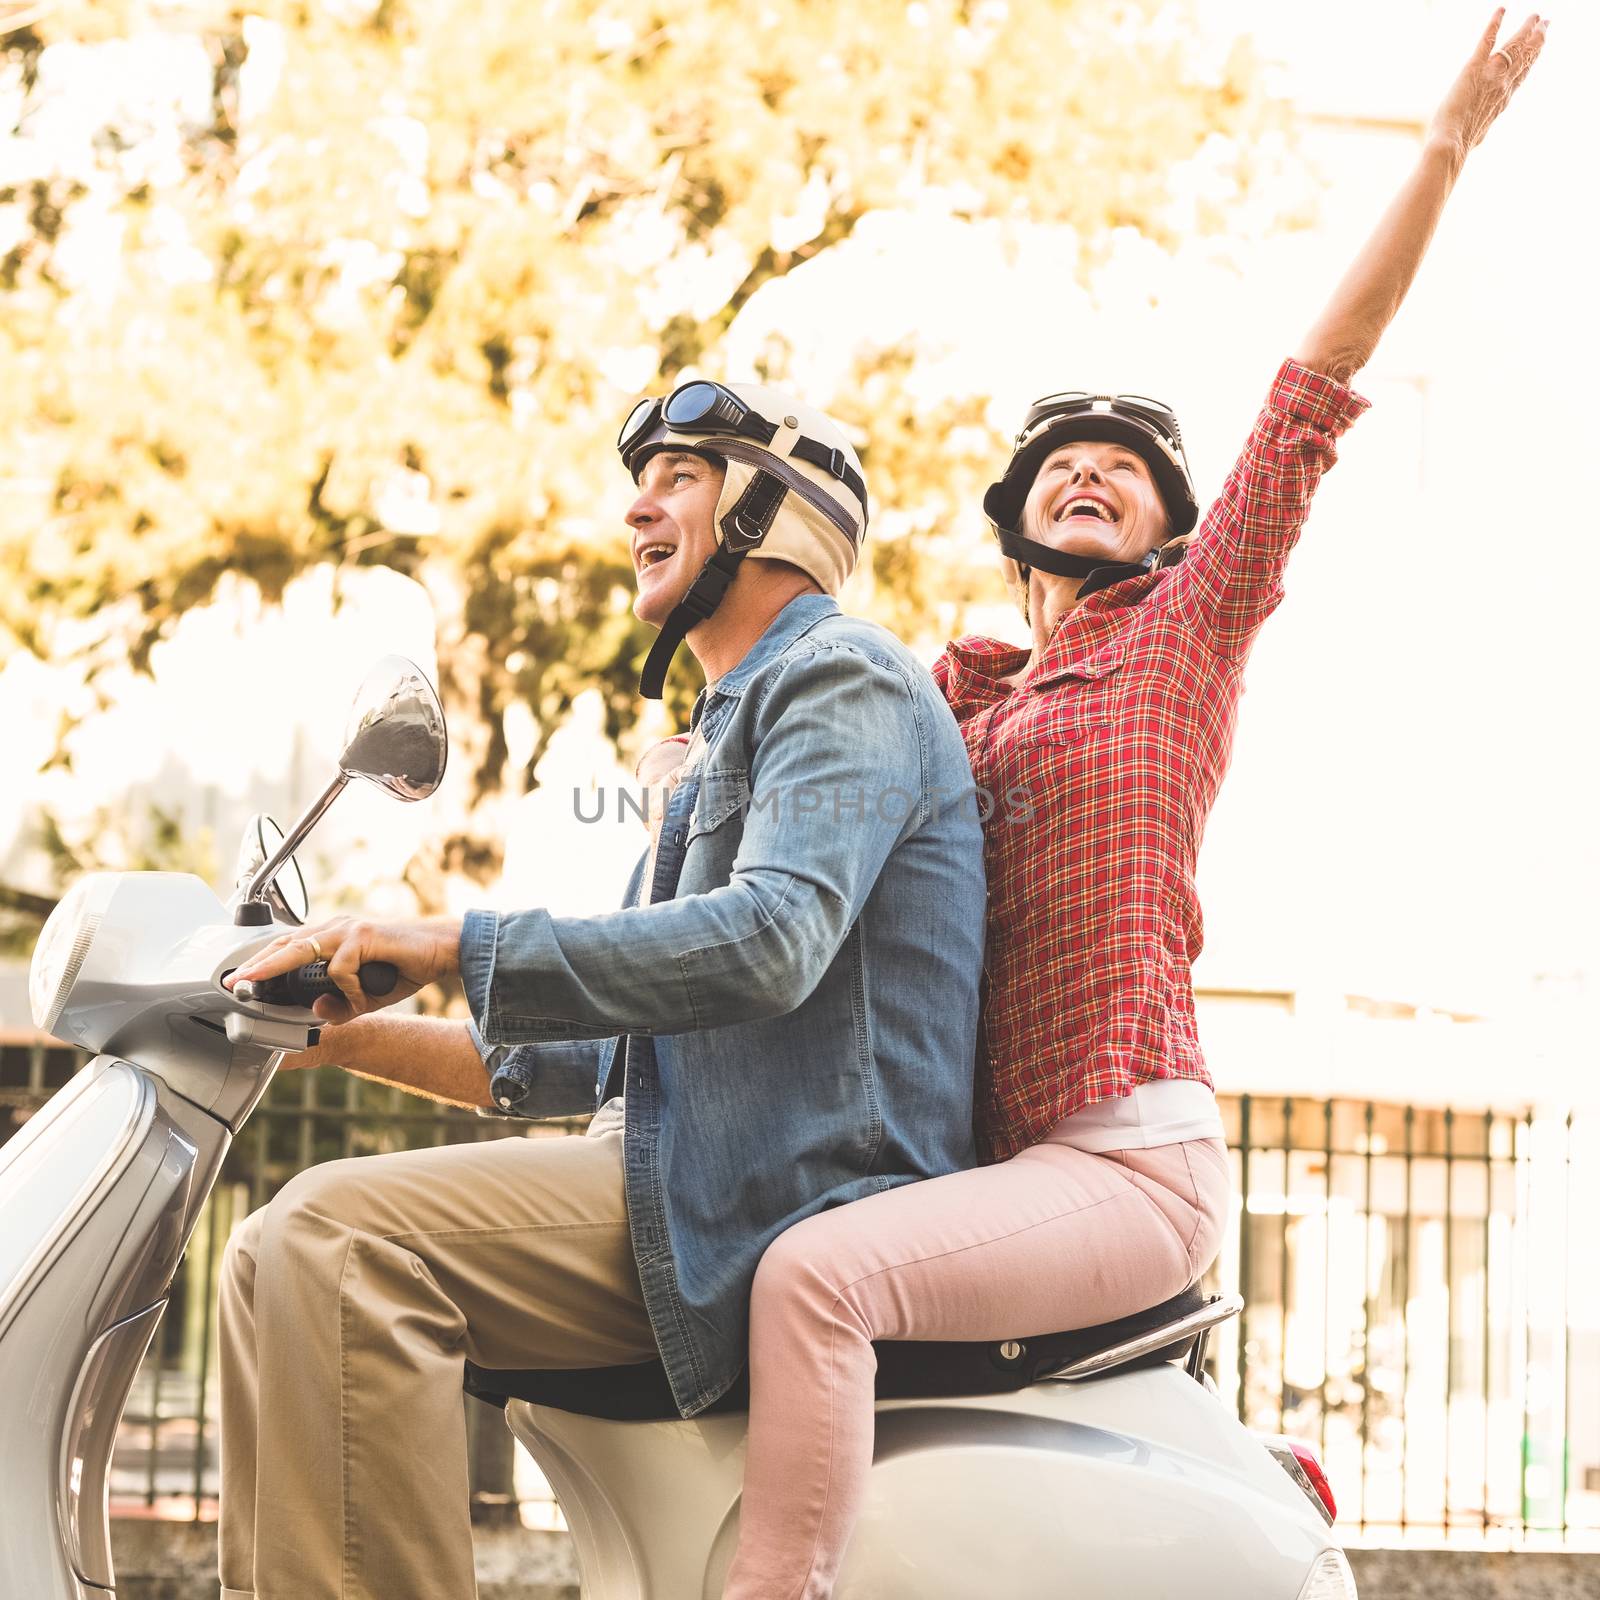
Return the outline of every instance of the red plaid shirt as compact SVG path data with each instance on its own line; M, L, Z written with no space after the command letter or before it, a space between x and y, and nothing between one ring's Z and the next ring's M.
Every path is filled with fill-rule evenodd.
M992 1160L1002 1160L1037 1141L1065 1116L1159 1078L1209 1080L1197 1035L1190 966L1203 945L1194 869L1202 831L1230 759L1244 661L1260 626L1282 598L1282 573L1321 475L1335 460L1335 440L1369 403L1328 377L1286 361L1238 461L1178 567L1111 586L1087 598L1061 620L1033 671L1014 689L1000 680L1023 667L1029 651L976 636L952 642L933 670L963 730L977 783L995 798L985 846L990 894L978 1104L979 1135Z

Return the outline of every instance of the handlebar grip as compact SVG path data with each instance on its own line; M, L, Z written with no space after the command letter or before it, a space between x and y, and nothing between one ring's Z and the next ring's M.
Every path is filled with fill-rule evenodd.
M382 961L364 962L358 969L358 980L364 993L375 998L380 998L392 992L399 979L398 969L394 964Z
M316 999L323 996L339 996L341 992L337 984L327 977L328 962L324 959L255 983L251 999L269 1004L309 1008ZM364 993L376 999L392 992L398 981L398 970L391 962L375 961L362 964L358 970L358 979Z

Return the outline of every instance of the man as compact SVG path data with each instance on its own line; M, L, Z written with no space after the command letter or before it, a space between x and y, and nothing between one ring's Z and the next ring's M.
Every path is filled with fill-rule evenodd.
M685 637L707 673L685 764L626 910L588 919L478 912L402 927L338 921L272 943L233 977L261 978L323 956L346 998L317 1002L328 1028L319 1047L289 1064L335 1064L443 1099L536 1117L607 1107L610 1131L590 1139L509 1139L330 1163L300 1174L233 1238L224 1270L221 1561L224 1600L469 1596L473 1591L460 1382L466 1358L488 1367L599 1367L661 1359L680 1411L691 1416L724 1394L744 1366L749 1285L765 1246L792 1222L826 1207L971 1164L971 1081L984 907L979 814L961 736L927 673L881 628L841 615L832 597L855 563L866 520L866 491L850 444L828 418L771 390L695 383L635 409L618 443L640 492L630 512L640 617L661 629L640 687L658 695L670 655ZM384 1004L459 970L476 1024L374 1015L354 976L371 959L393 961L402 980Z

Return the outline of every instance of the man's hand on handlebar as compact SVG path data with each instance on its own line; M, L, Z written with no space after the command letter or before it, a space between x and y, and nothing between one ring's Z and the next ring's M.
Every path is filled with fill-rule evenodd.
M311 1008L320 1020L335 1025L409 997L426 985L458 972L461 918L443 917L412 924L374 924L349 918L335 919L274 940L223 980L230 990L243 979L255 983L293 971L318 960L327 960L327 978L337 985L340 994L319 997ZM393 987L379 996L362 987L359 970L372 963L389 963L398 975Z

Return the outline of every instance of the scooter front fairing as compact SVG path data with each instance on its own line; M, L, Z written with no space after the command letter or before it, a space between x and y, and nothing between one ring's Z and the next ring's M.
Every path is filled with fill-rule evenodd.
M106 1510L108 1467L126 1394L164 1309L168 1286L231 1138L228 1129L128 1062L102 1055L84 1069L0 1151L0 1338L7 1404L0 1406L0 1499L9 1533L0 1543L0 1593L9 1596L96 1596L109 1592L113 1581Z
M265 1092L282 1052L303 1050L315 1033L314 999L335 990L322 963L312 963L267 984L230 991L224 981L250 954L301 923L307 908L293 853L350 779L361 778L406 801L428 797L443 779L447 753L443 714L431 684L410 661L389 656L372 670L355 700L337 775L285 836L264 817L247 826L236 897L226 905L201 878L181 873L90 873L75 882L53 911L37 941L29 976L30 1005L39 1031L90 1050L95 1058L0 1150L0 1600L109 1600L114 1584L107 1514L108 1470L127 1393L165 1307L173 1276L233 1137ZM368 962L359 977L371 995L394 985L394 968Z

